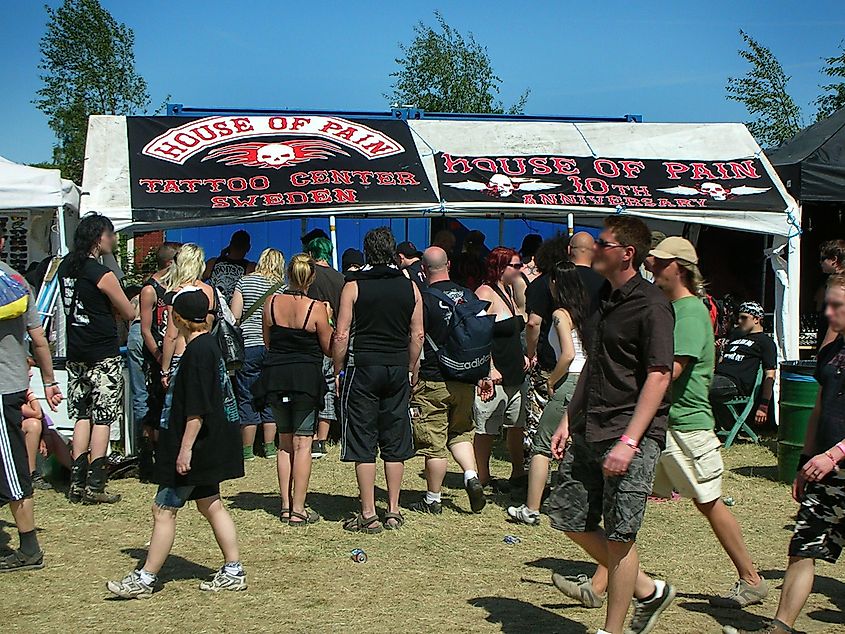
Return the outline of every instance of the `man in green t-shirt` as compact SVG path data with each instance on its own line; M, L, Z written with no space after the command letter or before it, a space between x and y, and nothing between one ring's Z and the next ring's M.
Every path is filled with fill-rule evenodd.
M723 464L720 451L721 444L714 430L715 422L709 399L709 387L714 374L715 354L714 334L709 314L700 297L704 283L697 266L698 256L692 244L682 237L668 237L650 252L649 263L655 277L655 282L672 302L676 318L674 332L675 359L673 371L672 399L666 445L657 467L653 492L660 497L671 497L673 490L690 499L708 520L714 532L735 566L740 578L728 595L709 599L717 607L743 608L762 601L768 595L768 585L755 569L736 518L721 500Z

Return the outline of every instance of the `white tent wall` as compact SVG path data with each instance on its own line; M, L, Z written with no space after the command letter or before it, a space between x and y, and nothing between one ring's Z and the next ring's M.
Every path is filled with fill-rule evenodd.
M744 125L731 123L698 124L694 123L581 123L522 121L487 121L420 119L407 122L427 176L441 201L434 154L445 151L456 156L520 156L539 155L677 161L730 161L759 158L782 200L783 208L777 211L739 211L715 208L623 209L623 213L640 216L654 226L677 228L666 233L681 233L685 225L709 226L775 236L775 245L784 245L787 254L785 266L775 268L779 298L774 321L781 358L797 358L799 321L797 307L799 268L797 228L800 224L800 210L779 179L776 172ZM194 217L163 222L133 223L130 190L129 155L126 118L111 116L90 117L82 203L83 211L97 211L110 217L117 228L137 231L209 224L210 220ZM437 215L545 219L566 223L567 214L573 213L577 224L600 226L604 218L620 210L610 207L579 207L521 204L492 200L488 202L442 202L438 205L396 203L398 204L330 206L291 211L286 209L232 210L232 216L216 217L211 222L220 224L310 216L367 216L416 217Z

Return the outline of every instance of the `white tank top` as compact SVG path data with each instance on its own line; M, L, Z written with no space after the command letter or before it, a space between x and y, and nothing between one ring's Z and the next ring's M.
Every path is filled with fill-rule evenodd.
M581 373L586 363L586 357L583 345L577 330L573 329L571 332L575 354L574 358L569 367L569 373ZM555 353L556 360L560 358L561 354L561 345L556 329L553 325L549 332L548 341Z

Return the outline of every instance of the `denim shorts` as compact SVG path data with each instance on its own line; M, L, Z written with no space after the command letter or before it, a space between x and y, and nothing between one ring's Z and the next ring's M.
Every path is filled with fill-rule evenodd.
M253 405L251 387L259 379L267 349L263 345L259 346L250 346L245 348L245 359L242 366L235 375L235 384L241 425L257 425L261 423L274 423L274 416L269 406L257 413Z
M161 508L174 510L183 508L188 500L197 500L220 495L219 485L210 485L169 487L160 485L153 504Z

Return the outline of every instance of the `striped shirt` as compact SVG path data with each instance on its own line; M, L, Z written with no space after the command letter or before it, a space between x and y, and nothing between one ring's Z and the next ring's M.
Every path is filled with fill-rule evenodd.
M243 277L237 282L236 288L243 296L243 315L275 284L259 274L252 273ZM243 332L245 346L248 347L264 345L262 323L262 311L259 306L246 321L242 321L241 326ZM284 289L283 285L276 293L280 293Z

